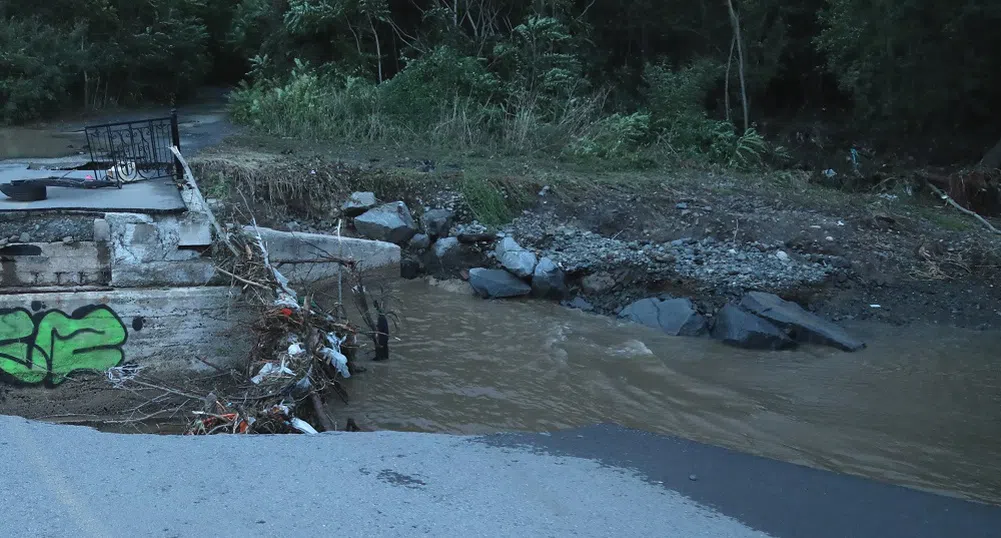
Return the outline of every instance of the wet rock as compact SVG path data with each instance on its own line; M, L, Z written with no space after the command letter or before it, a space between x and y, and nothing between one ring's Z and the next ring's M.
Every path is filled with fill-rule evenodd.
M434 245L434 251L437 261L443 265L447 265L456 262L461 255L461 245L457 238L447 237L437 241Z
M610 274L602 272L588 275L582 279L581 286L585 293L592 295L598 295L609 292L616 285L616 281Z
M595 307L590 303L581 297L576 297L570 301L565 301L561 303L564 307L576 309L588 312L594 311Z
M501 265L515 275L522 278L530 277L533 273L538 262L536 255L520 246L513 238L505 237L500 242L495 249L495 254L497 259Z
M431 243L431 239L428 235L424 234L416 234L409 240L409 246L414 249L419 251L424 250L430 247Z
M454 215L452 211L445 209L432 209L423 215L422 221L425 232L432 238L448 237Z
M469 271L469 283L476 294L484 298L503 298L523 296L530 294L532 289L528 284L509 272L501 269L474 268Z
M794 302L786 301L773 294L761 292L750 292L744 296L740 302L740 307L765 319L788 332L795 341L833 346L846 351L855 351L865 348L865 343L851 336L840 327L807 311Z
M533 295L539 297L558 300L563 298L567 294L567 289L564 272L549 258L543 257L536 266L533 273L531 284Z
M377 205L377 200L375 194L371 192L354 192L342 206L341 210L343 215L349 217L355 217L364 213Z
M421 274L422 270L421 264L418 260L411 258L403 258L401 261L401 277L409 280L417 278Z
M708 324L705 318L699 314L691 300L683 298L667 299L647 298L635 302L624 308L619 314L619 318L628 320L660 330L667 334L674 336L699 336L705 334L708 329Z
M795 347L796 343L791 339L780 329L771 323L733 304L727 304L716 314L711 332L713 338L721 341L725 344L745 349L764 350L780 350Z
M397 244L403 244L416 234L416 228L411 213L404 202L398 201L373 208L358 216L354 219L355 229L362 235L370 239L385 241Z
M31 237L29 233L25 232L19 235L17 239L20 243L28 243L31 241Z

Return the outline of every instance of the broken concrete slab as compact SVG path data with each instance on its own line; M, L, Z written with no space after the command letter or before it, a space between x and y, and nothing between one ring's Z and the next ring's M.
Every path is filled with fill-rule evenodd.
M211 219L207 214L199 212L187 212L179 223L178 236L178 247L207 247L212 245L213 241L213 237Z
M865 348L865 343L853 337L840 327L804 309L796 303L784 300L774 294L756 291L747 293L739 303L740 307L767 320L788 332L793 339L800 342L834 346L845 351L855 351Z
M121 189L113 188L84 189L80 188L47 187L47 199L28 202L19 202L11 200L5 196L0 196L0 212L9 211L81 210L154 213L176 213L185 211L187 207L174 183L169 180L149 180L123 185ZM25 168L14 171L4 170L0 174L0 183L5 183L13 179L20 179L37 176L44 177L52 175L52 171L29 171Z
M110 228L110 249L111 285L116 287L169 286L195 286L208 284L216 273L212 260L197 250L181 248L182 226L186 219L168 214L155 217L147 214L125 213L107 213L104 219Z
M398 276L400 271L401 249L398 245L389 242L311 233L287 232L266 228L248 226L243 229L251 234L260 233L269 254L269 258L287 278L294 282L306 282L322 280L337 276L341 268L340 264L330 260L339 258L355 263L358 270L364 273L383 273Z

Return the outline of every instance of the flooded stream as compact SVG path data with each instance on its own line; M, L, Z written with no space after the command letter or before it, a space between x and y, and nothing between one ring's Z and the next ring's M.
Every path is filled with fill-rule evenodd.
M813 346L790 352L761 353L736 350L705 339L672 338L648 329L538 301L484 301L459 292L417 281L400 283L395 304L401 319L389 363L365 362L369 370L350 381L351 405L336 412L378 429L477 434L511 430L546 431L605 422L689 438L773 458L1001 504L1001 367L997 358L1001 335L931 326L898 328L863 324L848 327L870 343L865 351L853 354Z

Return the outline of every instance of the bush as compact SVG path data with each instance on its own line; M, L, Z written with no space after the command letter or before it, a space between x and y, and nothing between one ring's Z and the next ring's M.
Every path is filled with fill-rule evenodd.
M379 120L377 89L368 82L354 78L339 80L333 75L322 76L299 61L296 68L284 83L265 78L252 85L244 84L230 94L229 110L234 121L252 126L269 135L323 140L344 139L355 141L369 141L384 138L383 133L388 126Z
M489 104L498 101L499 81L478 59L460 55L454 50L445 46L440 46L419 58L409 61L402 71L379 87L382 104L386 112L406 122L413 128L430 127L438 124L441 118L451 115L457 103Z
M650 115L646 113L636 113L625 115L617 113L597 121L592 125L587 134L572 141L568 146L565 153L570 156L615 161L636 161L640 148L647 142L650 135Z

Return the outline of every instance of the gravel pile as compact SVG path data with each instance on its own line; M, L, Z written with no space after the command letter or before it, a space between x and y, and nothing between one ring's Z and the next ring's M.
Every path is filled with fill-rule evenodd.
M782 244L740 243L719 241L711 237L699 240L681 239L665 243L642 241L624 241L568 226L548 226L539 218L527 215L515 221L506 231L515 236L523 245L536 249L539 255L550 257L569 273L581 275L630 269L644 273L654 278L668 278L675 276L696 280L703 286L737 291L751 289L777 289L824 281L843 261L833 256L817 255L797 256L782 249Z

